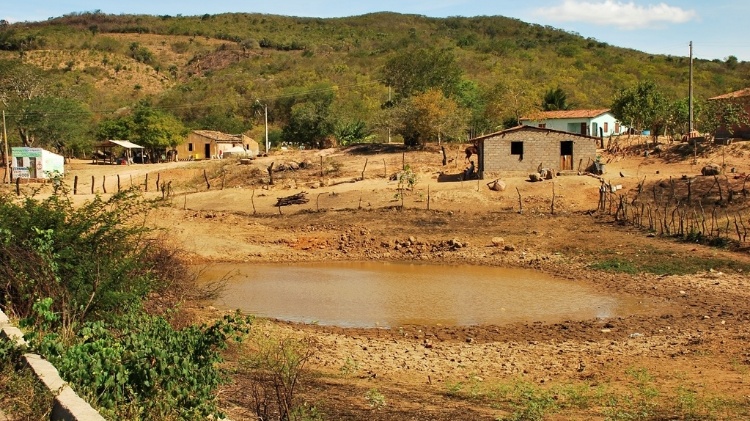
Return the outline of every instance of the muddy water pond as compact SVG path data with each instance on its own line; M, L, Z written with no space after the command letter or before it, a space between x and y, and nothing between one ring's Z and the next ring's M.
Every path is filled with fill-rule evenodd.
M637 312L643 307L636 301L599 293L575 281L558 279L541 272L531 270L473 266L458 266L371 262L327 262L323 263L267 264L242 264L232 263L216 264L204 269L199 277L202 282L229 276L227 286L215 304L221 308L238 309L249 314L289 321L348 327L395 327L408 324L460 326L484 324L503 324L515 322L579 320L595 318L608 318Z

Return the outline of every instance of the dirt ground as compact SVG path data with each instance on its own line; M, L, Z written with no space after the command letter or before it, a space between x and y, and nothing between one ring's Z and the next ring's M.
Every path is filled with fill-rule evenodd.
M70 189L78 176L76 203L91 199L92 178L95 194L107 195L129 184L148 186L147 195L169 203L147 216L147 223L160 228L185 251L190 263L231 262L286 262L342 260L418 261L433 264L469 264L535 268L611 295L638 299L648 304L646 314L556 323L529 322L497 326L403 326L387 329L353 329L258 319L257 330L283 336L312 338L316 349L307 366L312 374L301 380L298 396L327 419L345 420L644 419L750 419L750 280L743 269L750 261L745 243L721 248L677 240L614 222L613 215L597 211L600 178L586 174L571 174L531 184L526 174L493 174L484 180L458 181L465 164L461 146L449 145L446 167L438 148L408 152L396 144L311 151L279 151L245 165L233 160L117 166L93 165L86 161L73 161L65 180ZM700 169L709 162L725 165L727 189L744 190L744 173L750 173L746 144L701 149L696 161L685 144L666 146L662 153L645 155L638 139L618 154L599 152L607 165L603 179L622 188L617 193L635 196L640 182L648 193L653 185L689 177L709 201L718 192L711 177L700 177ZM590 265L610 260L684 266L699 262L716 262L716 267L682 275L594 270ZM230 419L252 419L249 380L240 375L221 394ZM390 178L406 164L419 176L414 188L398 197L399 182ZM305 191L308 203L277 208L277 200ZM304 168L275 172L272 186L267 169L302 162ZM491 191L486 184L498 177L506 183L505 191ZM195 312L221 314L208 303L191 307ZM744 195L736 195L733 211L744 211Z

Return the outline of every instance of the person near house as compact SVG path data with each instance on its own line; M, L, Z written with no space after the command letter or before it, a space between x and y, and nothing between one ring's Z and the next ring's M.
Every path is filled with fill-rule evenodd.
M469 166L465 169L464 174L464 180L467 180L473 178L475 174L475 165L473 160L471 160Z

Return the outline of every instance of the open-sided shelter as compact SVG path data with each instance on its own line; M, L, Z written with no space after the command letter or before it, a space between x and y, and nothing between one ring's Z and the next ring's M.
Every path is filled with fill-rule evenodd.
M96 150L93 156L93 162L96 163L99 161L112 164L129 164L133 162L134 149L143 149L145 148L126 140L109 140L95 144Z

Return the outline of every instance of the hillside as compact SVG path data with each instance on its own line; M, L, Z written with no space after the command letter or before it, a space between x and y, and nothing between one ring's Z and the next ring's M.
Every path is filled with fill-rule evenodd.
M499 16L432 18L422 16L380 13L345 18L325 19L252 14L231 14L190 16L107 15L89 12L76 13L42 22L26 22L0 26L0 59L20 61L48 72L57 84L72 90L95 115L95 122L111 117L113 111L145 99L177 116L189 128L210 128L233 132L243 131L262 124L255 101L269 105L270 126L280 130L288 121L295 96L322 90L335 92L331 109L339 124L362 121L382 139L381 106L389 99L389 91L382 81L382 70L388 60L400 53L422 49L449 50L461 72L463 96L459 102L476 120L484 105L499 88L517 90L530 106L538 106L545 91L559 87L566 92L569 105L578 108L600 108L610 106L614 92L645 80L654 80L670 99L686 98L688 79L688 58L652 55L611 45L573 33ZM750 75L750 64L697 60L694 75L695 97L700 100L744 87ZM512 114L507 106L476 127L481 132L497 127Z

